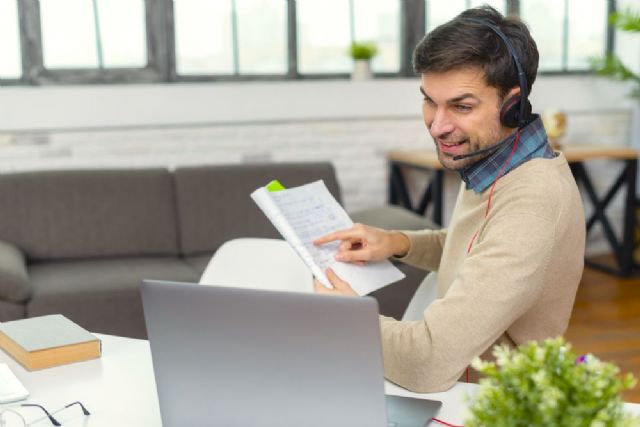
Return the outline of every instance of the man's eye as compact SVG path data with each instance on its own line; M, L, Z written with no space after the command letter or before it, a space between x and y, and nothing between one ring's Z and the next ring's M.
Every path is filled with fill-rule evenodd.
M455 107L457 111L462 112L470 112L472 109L472 107L468 105L458 104Z

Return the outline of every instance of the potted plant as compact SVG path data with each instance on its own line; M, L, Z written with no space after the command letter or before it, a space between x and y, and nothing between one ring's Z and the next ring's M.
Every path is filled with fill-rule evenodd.
M361 42L363 43L353 42L350 49L350 54L354 62L354 66L352 74L352 80L363 80L370 79L372 76L370 64L371 59L378 53L377 45L373 42Z
M605 76L622 81L631 81L635 82L635 86L630 93L630 97L636 100L632 123L636 127L632 129L632 146L640 149L640 75L630 70L616 55L610 55L604 58L595 58L591 60L592 68L596 71L598 75ZM635 12L629 8L624 11L612 13L609 17L610 24L623 31L634 33L640 33L640 12Z
M624 64L616 55L610 55L604 58L595 58L591 60L591 65L599 75L608 76L621 81L634 81L636 85L629 96L640 100L640 76L629 69ZM623 31L638 33L640 32L640 12L635 12L630 9L628 9L623 12L614 12L609 17L610 24Z
M601 361L591 355L578 357L561 337L540 343L532 342L516 349L500 346L494 348L495 362L483 362L478 359L474 360L472 366L483 374L478 392L470 404L470 418L464 423L465 427L514 427L561 426L584 427L621 427L640 426L640 420L624 412L620 392L635 386L636 381L630 373L620 378L619 370L615 365Z

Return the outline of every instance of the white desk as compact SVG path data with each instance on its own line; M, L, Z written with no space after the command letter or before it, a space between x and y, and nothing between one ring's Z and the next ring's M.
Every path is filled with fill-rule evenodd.
M148 341L102 335L98 335L103 341L103 355L100 359L32 372L27 371L0 350L0 362L6 362L31 393L30 402L41 404L51 410L57 409L73 401L80 400L93 415L84 418L79 408L70 408L55 416L65 427L74 426L97 427L107 426L138 427L152 427L161 426L161 422ZM429 398L443 401L443 406L439 418L451 423L461 425L464 419L465 395L473 392L478 387L473 384L458 383L450 390L444 393L422 394L412 393L387 382L385 391L389 394ZM625 404L628 410L640 415L640 404ZM33 425L40 427L52 425L47 420ZM40 413L34 410L33 418L40 417Z

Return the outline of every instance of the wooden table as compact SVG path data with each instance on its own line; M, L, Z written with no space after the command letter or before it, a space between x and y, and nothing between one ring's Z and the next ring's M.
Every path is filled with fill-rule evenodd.
M594 145L570 145L562 148L576 181L584 188L586 199L594 209L586 224L587 234L597 222L601 224L615 259L616 266L612 267L587 259L586 264L611 273L629 277L636 265L633 258L634 245L636 178L638 165L638 151L629 148ZM436 151L417 150L415 151L392 151L387 154L390 169L389 178L389 202L404 207L424 216L428 206L433 203L432 220L442 226L444 170L438 159ZM592 180L583 163L595 159L615 160L622 163L621 172L602 198L597 195ZM422 171L430 175L429 183L416 206L412 202L403 173L405 169ZM624 208L624 220L622 238L618 238L605 211L615 196L622 190L626 186Z

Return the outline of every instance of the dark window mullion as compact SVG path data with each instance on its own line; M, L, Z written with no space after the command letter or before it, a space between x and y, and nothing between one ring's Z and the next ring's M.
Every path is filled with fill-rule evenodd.
M355 31L355 13L354 0L349 0L349 10L350 28L350 32L351 44L355 42L356 42Z
M41 28L40 9L38 0L21 0L17 2L18 4L18 12L20 23L20 31L21 53L23 75L21 80L30 84L34 84L38 82L38 77L44 71L43 60L43 54Z
M564 0L563 26L562 53L561 71L568 71L569 45L569 23L568 8L569 10L568 1L570 0Z
M96 51L99 69L104 69L104 61L103 48L101 34L99 12L98 7L97 0L92 0L94 20L94 27L96 42Z
M413 71L412 62L412 51L425 34L426 30L425 20L426 14L426 4L425 0L405 0L401 2L401 36L400 45L401 53L400 57L401 64L399 74L406 77L411 77L415 75Z
M298 49L297 26L297 9L296 0L285 0L287 7L287 30L288 64L288 72L287 74L289 78L294 79L299 78L298 67Z
M615 26L611 24L609 20L609 16L617 10L616 4L616 0L607 0L607 15L605 16L606 24L606 39L605 52L606 56L614 54L615 40Z
M236 6L236 0L231 0L232 40L232 49L233 59L234 75L240 75L239 64L239 57L238 34L238 20Z

